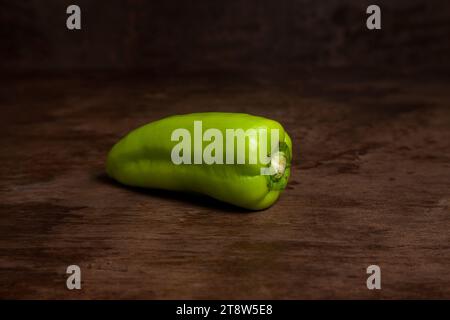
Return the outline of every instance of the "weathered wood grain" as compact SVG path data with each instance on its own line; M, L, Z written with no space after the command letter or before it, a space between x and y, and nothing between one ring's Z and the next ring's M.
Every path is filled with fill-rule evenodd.
M450 210L450 96L447 80L410 80L406 78L351 76L347 73L303 74L294 79L281 77L248 79L231 75L224 78L191 77L157 80L147 77L102 74L30 76L17 76L0 80L0 150L0 298L158 298L450 298ZM148 191L121 187L104 175L104 156L115 141L132 128L170 114L212 110L250 112L281 121L294 139L295 159L291 181L278 203L266 211L251 213L208 199L161 191ZM82 268L82 291L68 291L65 286L65 268L76 263ZM382 268L382 291L367 291L365 268L376 263Z

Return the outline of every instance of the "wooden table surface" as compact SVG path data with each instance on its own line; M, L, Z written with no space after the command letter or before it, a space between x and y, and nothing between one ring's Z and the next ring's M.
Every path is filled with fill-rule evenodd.
M219 77L198 75L160 78L140 75L108 74L11 75L0 79L0 149L0 298L76 299L81 298L209 299L216 298L262 299L366 298L450 298L450 88L448 79L397 77L329 71L300 74L296 77L268 76L243 77L231 74ZM292 136L295 149L292 175L288 186L277 203L268 210L251 213L209 199L168 192L127 188L114 183L104 173L105 156L111 145L132 128L168 115L199 111L237 111L266 116L280 121ZM66 288L66 267L74 263L82 269L82 289L70 291ZM381 290L368 290L366 268L373 263L381 267Z

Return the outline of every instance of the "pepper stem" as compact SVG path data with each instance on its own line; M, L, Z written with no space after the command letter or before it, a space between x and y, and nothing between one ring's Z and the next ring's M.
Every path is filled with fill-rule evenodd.
M273 169L274 173L273 178L276 180L280 179L284 175L286 168L287 161L286 156L283 152L277 151L279 152L274 153L271 158L271 168Z

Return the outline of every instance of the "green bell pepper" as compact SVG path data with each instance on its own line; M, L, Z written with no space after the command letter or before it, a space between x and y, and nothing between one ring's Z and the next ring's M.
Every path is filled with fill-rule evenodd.
M132 131L114 145L108 155L106 167L108 175L123 184L133 186L200 193L237 206L253 210L260 210L270 207L278 198L281 192L286 186L289 178L292 153L292 142L289 136L278 122L266 118L240 113L230 113L210 112L172 116L147 124ZM240 145L237 136L233 136L230 130L247 132ZM266 141L259 135L251 135L252 131L262 132L261 128L267 131ZM216 143L219 138L226 139L226 145ZM239 147L245 146L245 152L239 153ZM265 153L266 159L254 155ZM278 131L278 137L270 134ZM271 149L271 145L276 145L277 149ZM194 153L187 148L193 147ZM269 170L263 174L263 170Z

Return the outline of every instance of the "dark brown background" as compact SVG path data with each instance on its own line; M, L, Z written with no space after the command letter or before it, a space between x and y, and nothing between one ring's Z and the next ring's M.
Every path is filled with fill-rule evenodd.
M81 0L75 2L82 7L83 32L70 32L65 27L65 9L72 1L40 0L14 1L0 0L0 34L2 45L0 66L10 69L71 69L75 68L138 69L159 70L172 73L176 71L265 69L289 71L296 67L351 66L404 69L429 67L435 70L449 69L450 4L444 0L416 0L376 1L382 8L383 32L368 32L365 26L365 10L372 1L360 0L332 0L328 1L298 0L273 1L269 0L234 0L224 1L210 0L188 1L101 0L97 1Z
M382 8L382 31L369 31L365 27L367 1L292 1L138 1L76 1L82 8L82 31L68 31L65 27L67 1L0 1L0 248L0 298L279 298L450 298L449 210L450 160L450 123L449 62L450 5L448 1L376 1ZM208 199L161 191L124 188L104 175L104 159L111 145L132 128L171 114L201 111L228 111L258 114L279 120L294 139L293 177L277 204L264 212L251 213ZM82 268L83 290L75 292L65 289L66 266L77 263ZM382 291L367 291L365 269L373 263L382 267Z

